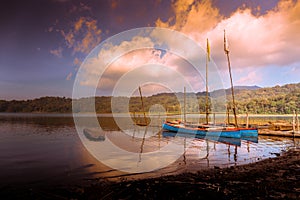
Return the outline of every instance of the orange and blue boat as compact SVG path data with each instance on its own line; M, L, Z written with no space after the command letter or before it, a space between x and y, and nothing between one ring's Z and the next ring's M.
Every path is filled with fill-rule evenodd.
M219 137L237 138L241 138L241 132L239 128L231 127L213 126L209 125L209 126L204 125L190 124L185 124L178 121L173 122L167 121L163 123L162 128L165 130L182 134L182 133L200 135L200 136Z
M258 137L258 133L257 128L234 127L224 126L218 126L202 124L189 124L183 123L180 121L165 121L162 126L163 129L167 131L174 132L182 134L184 133L189 134L193 134L202 136L217 137L238 138L245 138L252 137L256 138Z

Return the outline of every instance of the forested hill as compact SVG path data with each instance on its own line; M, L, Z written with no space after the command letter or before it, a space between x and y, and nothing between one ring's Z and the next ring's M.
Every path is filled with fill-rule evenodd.
M239 113L244 113L246 112L256 114L289 114L296 110L300 111L300 83L296 84L289 84L282 86L277 86L269 88L260 88L256 86L246 87L235 87L235 91L236 105ZM28 100L13 101L0 100L0 112L44 112L67 113L72 112L72 99L61 97L43 97L38 99ZM182 98L178 100L177 97L181 97L184 95L181 93L176 94L166 93L162 93L144 98L145 109L149 110L150 106L157 104L163 105L168 112L180 112L180 107L179 102L182 102ZM111 97L96 97L96 101L95 108L98 113L111 113ZM187 102L187 112L193 112L198 105L201 112L205 112L205 92L196 93L199 102ZM141 102L139 97L130 97L129 111L134 112L141 112ZM74 112L82 110L80 106L91 102L91 98L85 98L77 100L76 99L77 105ZM230 89L226 89L228 103L231 104L231 96ZM213 91L211 95L214 97L225 93L218 91ZM117 112L123 112L126 108L119 107ZM116 101L125 99L128 97L117 97ZM193 94L187 94L188 99ZM222 106L226 104L221 101ZM86 112L90 112L89 110L85 110Z
M277 86L269 88L261 88L253 91L245 90L239 91L236 97L238 107L242 112L243 108L248 108L249 113L270 113L289 114L293 113L294 109L300 111L300 83L296 84L289 84L282 86Z

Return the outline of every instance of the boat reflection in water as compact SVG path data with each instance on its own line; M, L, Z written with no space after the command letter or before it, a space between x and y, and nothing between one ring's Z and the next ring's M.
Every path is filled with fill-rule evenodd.
M222 137L208 136L198 135L182 133L177 133L165 131L163 131L162 134L165 137L182 137L186 138L186 137L190 138L194 138L211 141L224 143L226 144L238 146L241 146L241 138L234 138Z
M107 157L108 160L112 159L116 162L125 161L130 163L128 167L150 165L149 156L152 160L152 153L161 151L165 154L158 154L154 161L169 160L169 165L152 173L159 175L164 174L180 173L186 171L196 171L202 169L213 167L228 167L243 164L252 163L265 158L272 157L293 145L290 140L273 143L273 139L266 137L247 137L235 138L204 136L192 134L162 131L160 126L161 120L157 119L155 126L140 126L136 125L132 126L126 126L122 130L114 123L110 127L108 124L115 121L112 118L101 118L100 122L102 130L92 129L94 128L85 129L83 135L89 142L90 147L99 149L98 152L103 153L102 145L106 142L109 142L121 149L127 152L132 152L132 154L114 154L113 157ZM183 153L175 160L169 159L179 150ZM176 144L179 148L175 149L164 148L171 144ZM125 126L126 120L122 118L119 119L124 121ZM152 119L152 123L156 120Z
M194 135L196 134L177 133L160 130L160 127L154 127L148 126L144 127L136 126L131 130L126 130L126 133L122 131L118 131L115 129L111 131L107 130L88 129L84 129L83 132L84 137L93 143L92 144L96 145L108 140L121 149L134 153L132 157L128 157L128 161L136 164L134 165L139 165L143 164L143 156L147 156L147 153L155 152L160 150L170 143L174 143L181 147L183 155L178 160L169 166L168 168L177 168L180 164L182 170L191 168L196 167L197 163L203 166L204 162L206 167L211 167L210 163L214 166L231 166L243 163L251 157L250 152L251 148L253 151L253 144L257 143L258 139L253 137L245 138L234 138ZM175 153L170 150L169 149L169 154ZM239 154L241 158L238 160ZM114 159L121 159L117 157Z
M202 152L202 156L200 156L200 159L205 160L207 160L207 167L210 167L209 163L210 159L210 152L212 153L212 151L217 152L216 145L226 145L227 147L227 151L222 151L219 153L223 154L227 153L228 157L228 162L231 163L231 158L233 154L233 157L234 165L238 165L238 158L237 160L238 152L238 147L239 149L240 147L243 152L243 148L241 147L242 143L243 140L245 145L246 143L246 148L248 153L250 153L250 147L251 143L258 143L258 138L252 137L231 138L225 137L218 137L206 135L207 136L200 135L181 133L177 133L166 131L162 131L162 136L166 138L183 138L184 142L184 147L186 151L186 144L185 142L187 138L194 138L195 142L193 147L192 148L198 147L201 151L206 151L206 155L204 157ZM183 156L183 161L185 165L186 163L186 154L191 154L185 152ZM218 157L218 155L214 154L215 155L211 155L212 159L215 159L212 157ZM231 148L234 148L234 151L232 155ZM213 148L209 147L210 143ZM205 148L205 150L202 149Z
M126 119L120 116L125 128L120 129L115 122L117 117L106 115L99 116L99 122L101 130L95 126L84 126L85 133L80 134L75 128L72 116L45 114L0 114L0 161L0 186L9 185L20 183L29 187L35 184L55 183L59 184L80 183L95 178L106 178L112 180L149 178L186 172L195 172L210 167L227 167L257 162L259 160L275 157L288 149L300 146L300 138L273 137L269 136L259 136L258 141L249 141L242 138L240 146L218 141L195 138L166 136L167 133L160 132L162 117L157 119L156 127L148 126L146 133L144 127L131 127ZM120 154L116 154L106 159L113 159L116 163L123 159L134 166L146 164L151 166L152 162L145 163L149 157L147 153L154 152L164 148L168 144L176 143L183 152L179 158L165 167L151 172L136 174L124 172L108 166L96 159L92 153L87 151L87 147L99 149L99 153L103 154L103 145L107 142L111 142L121 149L132 152L136 155L131 157ZM165 149L166 154L159 154L156 161L169 160L175 149ZM91 116L81 116L87 122L83 125L91 123ZM274 120L266 117L265 121ZM88 143L81 142L86 140Z

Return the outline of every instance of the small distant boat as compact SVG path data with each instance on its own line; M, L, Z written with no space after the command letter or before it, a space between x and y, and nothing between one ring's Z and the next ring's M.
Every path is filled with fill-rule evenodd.
M86 138L91 141L97 142L100 141L104 141L105 139L105 135L102 133L96 130L86 129L87 128L83 129L83 133Z
M148 126L149 124L150 123L140 122L135 122L135 125L142 126Z

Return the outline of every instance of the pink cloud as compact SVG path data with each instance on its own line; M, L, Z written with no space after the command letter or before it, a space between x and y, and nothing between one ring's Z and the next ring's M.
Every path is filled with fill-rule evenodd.
M73 62L73 63L75 66L79 66L83 63L79 60L81 59L75 58Z
M236 85L251 85L259 83L262 79L261 75L257 73L255 72L257 71L252 71L248 73L243 73L241 74L246 74L246 76L244 76L240 77L240 79L236 81L235 82Z
M165 22L158 19L156 25L162 27L166 27L178 30L186 34L198 42L204 47L206 38L209 38L211 43L211 51L212 57L219 66L226 67L226 61L223 50L223 30L226 29L229 42L233 66L239 68L273 65L285 66L299 61L300 43L299 30L300 32L300 2L290 0L284 1L280 1L276 7L263 15L253 15L250 8L243 7L234 12L230 17L226 18L220 14L218 9L212 6L211 0L199 2L188 0L183 1L175 1L173 5L173 9L176 15ZM175 25L171 24L171 20L175 20Z
M62 57L62 52L63 50L60 46L58 49L50 50L50 53L60 58Z
M67 75L66 80L70 81L68 80L71 80L73 73L71 72Z

